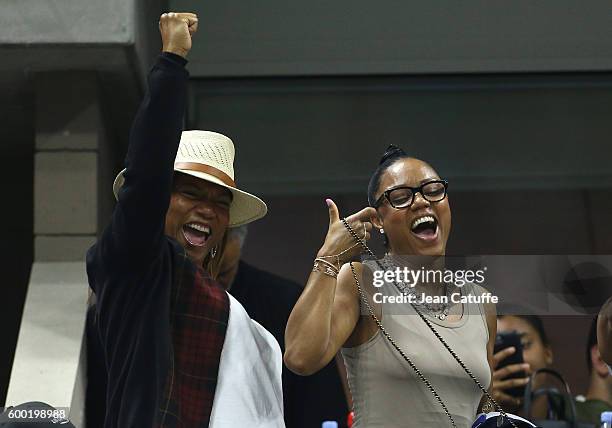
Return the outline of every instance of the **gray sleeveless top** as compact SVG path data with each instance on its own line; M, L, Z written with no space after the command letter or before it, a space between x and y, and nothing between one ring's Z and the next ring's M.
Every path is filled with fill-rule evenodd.
M451 427L450 421L434 396L403 358L379 330L369 341L356 347L341 349L346 366L349 384L353 399L354 428L399 427L406 428ZM382 303L382 323L389 334L432 384L446 405L459 428L470 427L474 421L482 393L408 303L403 304L400 311L397 304ZM478 303L464 303L461 320L450 322L428 316L434 327L468 367L484 387L488 388L491 380L486 348L489 336L483 304ZM461 294L480 294L485 290L475 285L465 284ZM388 295L400 294L394 285L384 285L382 289Z

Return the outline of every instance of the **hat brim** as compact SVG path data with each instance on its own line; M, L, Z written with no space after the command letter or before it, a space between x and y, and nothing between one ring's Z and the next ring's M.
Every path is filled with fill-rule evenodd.
M211 175L199 171L176 169L175 167L175 171L196 177L218 185L227 189L232 193L233 197L232 202L230 206L229 221L228 227L237 227L257 220L265 216L267 212L267 205L258 197L249 193L230 186L224 183L219 179ZM113 184L113 192L117 200L119 191L123 185L125 180L124 178L125 168L116 177Z

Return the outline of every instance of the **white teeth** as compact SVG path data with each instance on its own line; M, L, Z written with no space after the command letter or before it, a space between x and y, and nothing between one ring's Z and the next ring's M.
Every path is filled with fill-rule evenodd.
M414 220L412 225L411 228L413 230L418 226L421 224L425 223L430 222L435 224L435 219L431 216L424 216Z
M207 226L200 225L195 223L188 223L187 226L204 233L210 233L210 228Z

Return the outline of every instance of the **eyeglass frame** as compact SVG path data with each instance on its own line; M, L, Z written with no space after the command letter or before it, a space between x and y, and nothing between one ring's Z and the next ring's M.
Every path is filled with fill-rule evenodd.
M390 206L396 209L405 209L410 207L414 202L416 194L420 193L423 198L429 202L440 202L446 198L448 193L448 181L443 179L438 180L432 180L424 183L417 187L403 186L399 186L389 189L382 193L380 197L377 200L372 206L373 208L378 209L382 204L384 199L386 199ZM412 194L412 198L410 204L404 207L399 207L394 206L389 197L389 194L394 191L399 189L407 189L411 190ZM434 201L430 201L425 195L422 191L424 186L431 184L432 183L442 183L444 188L444 195L441 199Z

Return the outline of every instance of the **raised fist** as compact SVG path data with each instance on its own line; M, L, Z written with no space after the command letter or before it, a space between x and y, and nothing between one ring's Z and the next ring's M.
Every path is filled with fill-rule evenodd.
M181 56L186 57L192 46L192 35L197 31L198 23L197 15L190 13L179 13L171 12L162 14L160 18L159 25L162 41L162 51L176 54Z

